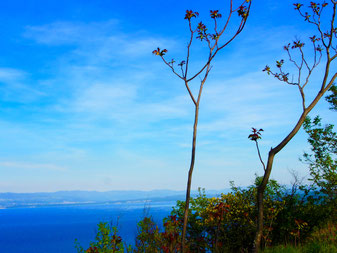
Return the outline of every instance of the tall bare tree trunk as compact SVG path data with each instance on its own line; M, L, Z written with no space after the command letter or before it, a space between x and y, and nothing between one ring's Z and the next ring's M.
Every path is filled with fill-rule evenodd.
M183 229L182 236L182 253L186 252L185 249L185 243L187 227L189 210L190 195L191 187L192 177L195 161L196 140L197 132L198 118L199 110L199 106L197 103L195 106L195 116L194 121L193 132L192 149L190 166L188 174L188 180L187 184L186 197L184 215Z
M263 214L264 208L263 202L264 198L264 194L270 175L275 154L274 150L272 149L271 149L268 156L268 160L267 165L263 179L260 185L257 186L257 211L258 215L257 220L257 229L254 242L254 252L259 252L261 247L261 243L263 232L263 222L264 212Z
M337 58L337 54L336 45L332 44L336 36L336 29L335 20L337 9L337 0L331 0L332 8L332 15L329 28L327 32L323 34L320 21L322 11L318 11L314 8L310 7L314 13L311 17L308 13L300 10L302 4L295 4L296 8L295 9L299 11L300 15L305 18L305 21L315 25L320 34L319 39L313 40L316 36L309 38L312 40L314 47L314 62L312 66L309 66L305 58L302 48L304 43L300 44L300 41L294 42L292 49L299 48L301 55L301 60L299 65L292 57L289 51L289 46L284 49L288 51L289 60L294 63L299 73L297 82L289 82L287 75L282 70L283 59L282 63L278 62L276 63L281 73L273 73L267 65L265 71L282 81L288 84L298 86L302 101L303 111L294 127L291 131L275 148L271 148L268 157L267 167L265 169L262 182L257 187L257 210L258 214L257 221L257 228L253 248L253 252L260 252L263 230L263 206L264 194L270 175L272 168L274 157L278 152L282 150L297 133L302 126L305 119L308 114L316 105L321 98L332 86L337 78L337 72L334 72L331 77L330 81L328 81L331 62ZM318 65L321 59L323 49L326 53L326 63L321 87L317 94L307 108L306 103L304 89L308 83L312 72ZM307 75L304 82L301 85L301 76L303 68L307 69ZM322 41L322 47L314 43L318 40ZM328 4L326 3L321 5L321 10ZM316 4L313 1L312 6ZM316 16L318 16L318 21Z
M289 142L297 133L300 129L306 117L309 113L314 107L323 95L327 88L325 90L321 90L317 95L310 105L306 108L304 110L295 126L289 134L274 148L269 151L267 165L264 174L262 182L257 187L257 211L258 215L257 220L257 228L253 247L253 251L256 253L260 251L263 232L263 208L264 194L266 187L268 183L272 168L275 155L285 147Z

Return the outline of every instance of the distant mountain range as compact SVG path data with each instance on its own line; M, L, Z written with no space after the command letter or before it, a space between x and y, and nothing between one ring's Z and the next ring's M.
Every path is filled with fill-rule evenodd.
M108 191L104 192L92 191L61 191L49 193L48 192L34 193L0 193L0 208L7 208L30 207L60 205L78 205L121 202L134 201L148 201L152 202L167 201L185 200L185 191L161 190L153 190L151 191ZM216 196L230 191L228 188L223 190L210 190L206 192L208 196ZM199 193L193 190L191 195L195 196Z

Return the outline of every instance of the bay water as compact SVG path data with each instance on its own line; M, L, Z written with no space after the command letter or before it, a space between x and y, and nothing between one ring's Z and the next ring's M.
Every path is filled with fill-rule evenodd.
M97 230L97 224L100 222L108 222L118 227L119 234L127 244L134 244L137 231L137 224L143 217L151 215L160 227L162 223L162 219L170 213L176 201L167 201L165 202L146 203L142 202L128 202L109 204L99 204L83 205L51 206L40 207L0 209L0 253L77 253L74 244L75 238L85 248L89 247L89 242L94 240Z

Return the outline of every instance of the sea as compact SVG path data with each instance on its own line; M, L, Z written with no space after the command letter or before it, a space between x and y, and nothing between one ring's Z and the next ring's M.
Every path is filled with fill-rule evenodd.
M88 248L90 242L94 240L97 230L97 224L100 222L107 222L118 227L119 234L126 243L134 245L137 232L137 224L143 217L151 215L160 227L163 218L169 215L175 205L175 201L166 201L164 202L126 202L110 204L101 204L79 205L39 206L16 208L0 209L0 253L76 253L75 242L75 238L84 249Z

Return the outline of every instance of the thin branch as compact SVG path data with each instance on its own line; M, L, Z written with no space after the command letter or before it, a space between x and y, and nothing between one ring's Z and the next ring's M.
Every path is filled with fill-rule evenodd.
M306 110L305 101L305 95L303 91L303 86L302 88L299 84L298 87L301 95L302 101L302 107L304 112Z
M330 68L331 60L331 58L329 61L329 57L326 65L324 77L322 82L321 89L320 91L324 90L327 82Z
M263 161L261 157L261 156L258 144L257 140L255 140L256 145L258 153L259 158L261 163L262 163L264 171L266 171L265 163Z
M238 29L231 39L230 39L224 44L220 47L217 47L213 54L208 60L205 64L200 70L199 72L198 72L190 78L186 80L188 81L188 82L192 80L205 70L205 69L209 64L218 52L219 51L226 46L238 36L242 31L246 23L247 19L247 18L249 15L251 5L251 1L250 0L247 10L247 15L245 18L243 17L240 24ZM231 16L234 11L232 11L232 0L231 2L231 10L229 16L225 25L221 32L219 33L219 37L221 36L226 29L227 26L229 22L229 20ZM213 46L217 45L217 43Z
M190 40L187 47L186 65L185 68L185 74L184 78L186 79L187 77L189 62L190 52L190 48L193 40L194 34L194 32L191 27L191 22L189 18L189 27L191 34Z
M217 29L217 20L218 19L214 18L214 23L215 21L214 26L214 30L215 34L218 34Z
M337 72L336 72L331 79L328 85L327 84L327 88L326 86L323 91L324 93L327 92L334 83L337 78Z
M313 22L309 19L311 18L307 18L306 15L305 16L299 8L298 10L299 14L303 17L304 17L307 22L316 26L320 34L322 41L324 47L327 48L328 48L328 47L324 40L324 33L321 29L321 25L320 20L319 18L319 22Z
M185 80L185 85L192 100L195 106L197 106L197 103L189 87L188 83L189 82Z
M292 57L289 50L290 49L286 50L288 54L289 58L289 61L293 63L298 69L300 68L297 63ZM288 47L290 45L289 43Z
M182 77L184 77L185 74L184 75L183 64L182 63L180 63L181 71L182 71ZM183 78L184 79L184 78Z
M337 57L337 53L332 57L329 59L332 61Z
M177 75L179 78L184 80L184 78L177 73L174 69L172 65L171 67L171 64L170 64L165 60L163 56L161 56L162 59L167 66L169 66L169 67L175 75Z
M205 82L212 67L209 65L208 65L205 75L201 82L198 95L197 104L199 106L201 95L203 88L203 86Z
M220 31L219 36L220 37L224 32L227 28L228 25L231 18L232 12L233 14L232 7L232 0L230 2L230 9L229 14L227 18L226 22L222 30Z
M304 63L307 68L309 72L311 71L309 65L306 60L303 52L302 48L299 48L300 52L301 52L302 62L303 63L304 61Z
M333 37L334 29L334 24L336 12L336 4L334 4L333 8L333 12L331 22L330 34L328 46L329 47L331 46Z

